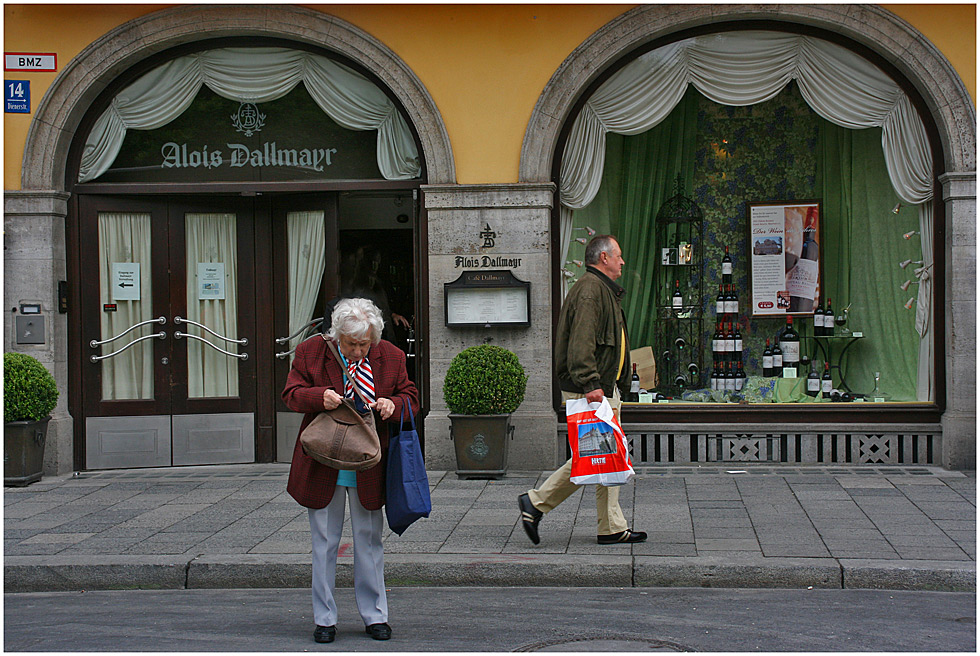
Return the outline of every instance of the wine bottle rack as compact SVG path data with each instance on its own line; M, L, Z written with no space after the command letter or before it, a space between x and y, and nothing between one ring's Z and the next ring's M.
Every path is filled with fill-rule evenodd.
M654 278L655 319L658 325L655 349L659 382L657 389L663 395L677 397L686 390L704 388L709 372L705 373L703 356L704 282L704 265L705 225L702 210L692 199L684 195L682 178L678 174L675 184L675 193L663 203L656 216L655 235L658 252ZM681 307L675 307L672 301L678 280L683 299Z

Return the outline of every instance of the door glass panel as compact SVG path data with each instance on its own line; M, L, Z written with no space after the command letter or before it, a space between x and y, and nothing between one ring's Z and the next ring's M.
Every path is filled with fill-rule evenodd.
M149 213L112 213L99 213L98 241L100 277L100 306L101 342L120 335L136 324L152 319L151 225ZM102 400L120 400L152 399L154 392L154 339L146 339L102 361ZM159 324L148 324L138 328L116 340L102 345L100 355L106 355L118 351L137 339L159 331Z
M216 349L237 353L238 345L228 340L238 339L237 231L235 214L223 213L187 213L185 217L187 284L187 311L189 320L206 326L213 334L190 323L181 331L199 337L207 342L186 337L189 398L235 397L239 394L238 358L227 355Z
M324 211L307 212L287 212L288 267L289 334L293 335L312 319L325 267L325 244ZM305 336L301 333L288 343L288 349L293 350Z

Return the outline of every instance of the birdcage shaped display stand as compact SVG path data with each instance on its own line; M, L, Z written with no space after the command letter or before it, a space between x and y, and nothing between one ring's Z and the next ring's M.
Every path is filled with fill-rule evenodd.
M654 280L657 329L656 350L659 383L657 390L666 396L678 398L685 390L705 388L707 378L703 366L703 319L705 299L704 290L704 248L705 242L703 213L697 204L684 194L682 178L677 176L674 195L667 199L658 211L655 221L655 232L657 255Z

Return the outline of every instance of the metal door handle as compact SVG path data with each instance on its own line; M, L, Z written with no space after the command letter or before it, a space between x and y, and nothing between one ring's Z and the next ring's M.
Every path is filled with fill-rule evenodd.
M311 320L291 335L287 337L276 338L275 342L280 345L288 342L298 336L303 332L322 324L324 317L320 317Z
M175 331L174 334L175 339L189 338L197 340L202 342L214 349L228 356L247 361L248 355L247 353L236 354L223 349L203 338L192 334L184 333L179 331ZM238 340L227 340L232 342L244 343L245 340L238 342Z
M247 345L247 338L235 339L223 336L217 333L203 324L178 316L174 317L174 323L178 325L184 323L196 326L204 330L214 336L226 342L235 343L241 345ZM184 335L189 337L193 337L195 336L184 333L175 332L175 338L179 338L178 335Z
M112 342L134 330L139 327L149 324L155 323L164 324L168 321L162 316L158 318L140 322L132 326L121 333L104 341L90 340L90 347L93 348Z
M319 317L311 320L306 324L290 336L277 338L274 340L278 344L285 344L296 337L311 329L315 329L321 327L325 317ZM287 351L276 353L275 357L279 359L284 359L293 354L298 346ZM305 336L300 343L310 338Z
M139 342L150 339L166 339L166 333L161 331L159 333L148 335L135 339L120 349L110 354L100 356L94 355L90 356L90 360L94 363L109 358L116 356L129 348Z

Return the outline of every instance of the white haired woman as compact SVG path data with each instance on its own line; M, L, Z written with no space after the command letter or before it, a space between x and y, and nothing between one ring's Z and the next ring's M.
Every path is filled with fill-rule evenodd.
M291 410L305 413L300 433L320 411L336 409L343 397L356 398L352 385L356 383L374 411L383 453L381 463L362 472L340 471L319 463L306 455L298 439L293 454L287 488L288 493L309 511L312 540L313 564L312 591L316 642L331 642L335 639L338 614L334 596L336 562L345 516L345 499L349 505L354 546L354 579L356 603L367 633L374 639L387 641L391 636L384 582L382 541L385 468L390 424L398 422L407 402L416 414L419 409L418 391L407 375L405 353L382 338L383 324L381 312L369 299L341 299L332 311L330 331L319 339L309 339L299 345L281 397ZM343 361L338 361L326 341L333 340Z

